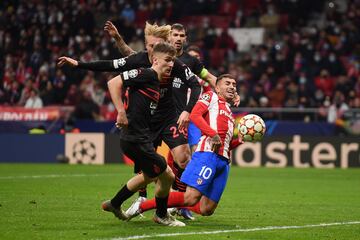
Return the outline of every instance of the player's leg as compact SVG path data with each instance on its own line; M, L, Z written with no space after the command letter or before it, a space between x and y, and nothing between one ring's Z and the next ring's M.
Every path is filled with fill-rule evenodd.
M184 192L186 191L186 185L180 181L181 176L185 168L191 157L189 145L187 143L187 136L183 133L177 131L177 124L173 123L166 128L172 131L166 131L166 129L163 133L163 138L165 142L171 150L171 154L173 158L173 166L172 168L175 174L175 180L172 188L177 191ZM174 212L186 219L192 220L196 219L192 216L191 212L186 209L176 209Z
M152 149L152 153L149 148L148 154L146 157L146 161L143 161L142 170L145 176L147 175L153 179L156 177L155 195L155 203L156 211L154 215L154 221L160 224L171 226L185 226L185 224L173 218L170 218L167 212L167 204L170 188L174 179L174 175L170 167L166 165L166 161L163 157L159 155ZM127 210L127 215L131 218L139 214L139 212L131 213L131 209L137 209L142 202L136 202Z
M171 152L173 156L174 160L174 162L177 166L177 167L181 169L185 169L186 166L190 160L190 156L191 157L189 145L186 143L179 145L171 148Z
M228 162L227 159L217 156L217 161L216 172L212 180L212 183L207 192L205 192L200 201L200 209L201 215L205 216L209 216L212 215L217 207L226 186L227 181L229 174L230 167Z
M123 220L126 219L121 211L121 207L122 203L128 199L133 195L140 189L144 187L149 183L155 180L158 175L165 171L167 166L164 159L157 160L157 162L151 161L154 159L154 155L158 157L154 151L152 143L137 143L121 140L120 142L123 151L128 157L134 161L136 166L138 166L143 173L135 176L128 181L117 193L112 199L104 202L102 206L103 210L113 212L115 216Z
M213 186L213 180L216 175L216 168L217 164L216 159L216 154L209 152L196 152L189 163L182 176L181 180L187 184L188 186L185 193L181 192L170 192L168 202L168 207L177 207L192 206L197 204L201 198L204 193L207 196L212 196L210 190ZM156 202L152 199L153 200L148 200L140 204L138 209L133 209L133 211L137 211L142 212L147 211L156 207ZM130 210L129 215L133 214ZM197 213L201 213L199 210Z
M161 217L161 218L165 216L167 213L167 202L170 189L175 177L172 171L168 165L166 169L162 174L161 173L158 177L158 181L156 182L155 189L155 197L157 209L156 212L157 216Z
M181 180L188 185L189 191L200 191L202 196L200 202L198 198L194 199L195 193L190 194L185 196L185 203L190 204L188 203L199 202L191 207L187 208L204 216L212 215L215 210L225 188L229 172L229 165L227 160L212 152L195 152L182 177Z
M138 195L139 193L139 198L147 198L147 190L146 186L144 187L140 189L139 188ZM139 166L135 163L134 166L134 173L137 174L141 174L142 172Z
M171 217L167 212L167 210L168 206L167 206L169 195L170 188L174 180L175 176L169 166L168 166L166 170L162 174L158 176L158 181L156 182L155 191L155 195L156 211L154 215L153 220L157 223L170 226L185 226L185 224Z

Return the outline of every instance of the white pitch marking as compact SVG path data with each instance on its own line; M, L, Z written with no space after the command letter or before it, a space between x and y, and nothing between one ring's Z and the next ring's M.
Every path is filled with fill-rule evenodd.
M360 224L360 221L353 221L349 222L340 222L328 223L312 224L300 226L274 226L260 227L243 229L221 230L212 231L194 232L188 232L166 233L162 234L142 235L138 235L126 237L121 237L111 238L107 240L122 240L141 239L157 237L172 237L176 236L195 235L208 235L225 233L244 232L252 232L261 231L274 230L299 229L306 228L325 227L341 225L351 225Z
M33 179L52 178L56 178L81 177L98 177L111 176L115 176L120 174L52 174L50 175L38 175L20 176L2 176L1 175L0 180L6 180L11 179L9 180L16 179Z

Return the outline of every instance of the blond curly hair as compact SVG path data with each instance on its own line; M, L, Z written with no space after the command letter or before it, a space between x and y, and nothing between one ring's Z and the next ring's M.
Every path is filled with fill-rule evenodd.
M145 37L148 36L153 36L155 37L164 39L167 42L170 36L171 26L169 25L162 25L160 26L155 23L153 24L148 23L150 22L146 22L145 30L144 31Z

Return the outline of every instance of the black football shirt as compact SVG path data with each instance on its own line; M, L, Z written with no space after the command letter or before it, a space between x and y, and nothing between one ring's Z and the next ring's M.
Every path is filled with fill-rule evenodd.
M179 116L186 108L188 96L188 92L189 88L182 80L182 79L175 77L173 81L173 96L177 113L178 113ZM183 63L190 68L190 70L198 76L200 76L200 74L204 67L202 63L196 58L184 51L181 56L176 57Z
M152 119L153 123L162 122L166 119L174 119L177 115L175 100L172 95L173 83L175 79L181 79L187 87L191 89L190 97L188 103L185 102L185 106L183 110L190 112L197 101L201 91L201 88L194 73L182 62L176 58L174 64L171 74L167 82L160 84L160 100L158 106ZM122 72L136 68L148 68L152 65L149 59L147 51L142 51L123 58L111 60L104 60L87 63L79 62L79 68L97 71L118 71Z
M120 74L123 80L123 100L128 120L128 127L120 129L120 137L125 140L136 142L151 142L152 133L151 130L151 119L153 116L159 100L160 92L160 84L157 73L151 68L142 68L126 71Z

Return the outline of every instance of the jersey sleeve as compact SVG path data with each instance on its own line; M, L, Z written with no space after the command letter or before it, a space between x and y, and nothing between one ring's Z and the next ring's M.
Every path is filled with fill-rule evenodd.
M124 87L135 86L143 86L144 84L158 81L157 78L156 74L154 74L154 71L150 69L151 68L147 69L139 68L141 69L134 69L127 71L122 72L120 75L122 78Z
M191 92L189 100L184 110L190 113L198 100L201 92L201 87L199 83L195 74L191 71L189 67L188 67L183 63L179 60L177 58L174 64L173 72L173 76L174 75L182 80L191 90Z
M87 70L98 71L110 72L117 71L124 72L122 71L130 70L136 68L142 67L143 66L139 66L138 56L140 55L137 54L133 54L129 56L128 57L110 60L102 60L90 62L84 63L86 62L79 62L78 68Z
M213 137L218 133L213 129L210 126L206 121L204 117L209 110L210 105L211 107L212 93L210 92L206 92L208 93L204 93L194 107L190 115L190 120L200 129L202 133L208 136Z
M204 68L204 66L197 58L193 57L193 70L196 75L202 78L202 72Z
M240 138L234 138L236 139L232 139L230 145L229 149L231 150L235 148L241 144L244 143L242 139Z

